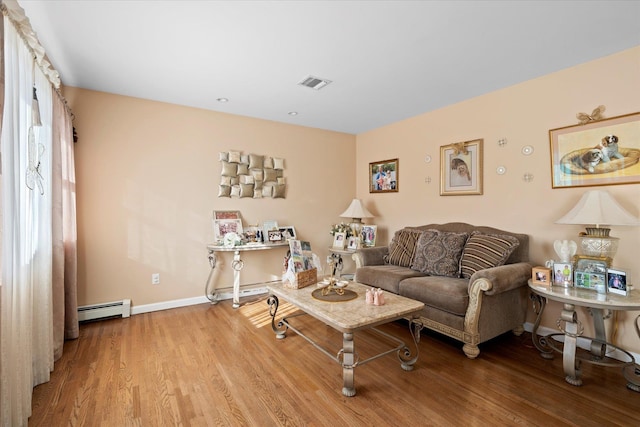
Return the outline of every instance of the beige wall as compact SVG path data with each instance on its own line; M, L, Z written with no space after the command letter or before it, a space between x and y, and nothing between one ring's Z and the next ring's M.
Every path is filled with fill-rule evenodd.
M531 238L530 255L532 262L538 264L555 257L552 242L556 239L576 239L583 227L553 224L572 207L589 187L561 189L551 189L549 129L577 124L576 112L590 112L600 104L606 106L605 117L611 117L640 111L640 46L633 49L568 69L396 123L357 136L357 194L376 216L375 222L382 229L379 234L384 242L401 226L452 221L460 221L491 226L528 234ZM484 138L484 194L480 196L439 196L440 146L479 138ZM620 247L614 263L628 270L632 281L640 286L640 267L638 255L640 244L640 227L612 227L611 234L621 238ZM399 157L400 180L398 193L369 194L367 176L369 162ZM640 184L605 186L628 211L640 216ZM618 334L621 342L636 352L640 352L640 343L633 327L633 320L640 312L619 313ZM560 304L551 304L545 314L543 325L554 327L560 308ZM533 145L535 152L529 156L521 155L521 148L526 145ZM522 178L525 172L533 173L534 180L527 184ZM501 165L507 168L507 174L497 175L495 169ZM508 142L502 149L496 142L505 137ZM589 328L590 319L583 313L582 318ZM425 162L427 154L434 159L429 163ZM534 321L531 311L527 320ZM427 177L431 177L431 183L424 183Z
M245 224L276 218L281 225L294 225L302 239L308 239L322 259L330 242L328 229L356 193L377 218L367 221L379 225L379 243L386 243L390 235L401 226L433 222L460 221L497 227L531 235L531 259L535 264L554 257L552 246L554 239L575 239L582 227L553 224L569 210L587 188L551 189L548 130L577 123L575 115L605 104L607 118L640 110L640 47L546 76L355 136L66 87L65 94L76 116L75 124L80 139L76 147L79 236L79 305L129 298L137 305L202 296L209 269L206 246L212 239L211 211L221 209L241 210ZM227 199L217 197L219 174L218 152L231 149L286 158L287 198L275 200ZM484 194L480 196L439 196L440 146L479 138L484 138ZM399 157L399 193L369 194L367 172L369 162ZM612 234L622 238L615 264L628 269L632 282L640 281L637 249L640 245L640 227L613 227ZM242 283L276 279L280 273L282 252L247 254ZM631 212L640 215L640 184L605 187ZM633 351L640 352L632 321L639 313L619 313L618 341ZM214 282L228 288L233 283L229 255L224 255ZM560 305L550 304L542 324L554 328ZM151 273L161 273L161 285L151 285ZM522 146L531 145L535 150L531 156L521 155ZM525 171L535 175L531 184L522 180ZM508 169L501 177L494 172L500 164ZM509 142L501 149L496 142L503 137ZM431 163L424 162L427 155L433 157Z
M133 306L204 296L204 285L210 270L205 246L213 240L212 210L240 210L245 225L274 219L281 225L294 225L300 238L308 240L319 255L325 256L331 239L328 233L330 223L341 221L338 215L345 210L355 192L355 136L337 133L73 88L65 88L65 94L74 112L79 141L75 147L76 160L79 250L79 305L131 298ZM217 198L220 169L217 153L230 150L285 158L285 176L288 188L285 199ZM247 254L244 258L248 266L242 272L242 285L276 279L280 276L284 249ZM227 288L232 284L231 254L223 254L216 270L220 274L213 278L217 286ZM151 273L160 273L160 285L151 285Z

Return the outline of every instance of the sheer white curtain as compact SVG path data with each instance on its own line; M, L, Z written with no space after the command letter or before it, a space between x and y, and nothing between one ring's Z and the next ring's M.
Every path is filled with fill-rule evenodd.
M33 55L5 16L4 27L5 94L0 146L2 154L2 265L0 289L0 395L1 401L0 424L13 426L26 425L31 411L32 386L47 381L54 365L52 311L52 191L51 182L52 88L48 80L34 63ZM36 150L29 150L29 129L32 124L32 94L34 84L37 90L42 126L33 128ZM28 174L38 173L42 176L42 194L36 181L31 181L33 189L28 187Z

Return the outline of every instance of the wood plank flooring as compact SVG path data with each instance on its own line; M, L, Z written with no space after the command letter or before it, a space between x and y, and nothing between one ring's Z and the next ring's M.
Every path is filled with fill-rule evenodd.
M206 304L84 324L80 327L80 339L66 343L63 356L56 364L51 381L35 388L30 426L456 426L514 425L527 426L640 426L640 394L627 389L620 369L583 365L583 387L574 387L564 381L561 356L549 361L541 358L531 343L530 333L519 337L507 334L480 346L481 354L477 360L466 359L461 349L463 344L423 330L419 359L413 371L403 372L394 353L355 368L356 397L348 398L342 395L342 371L339 365L290 330L285 340L276 340L272 330L265 296L242 300L242 307L234 311L229 300L213 305ZM297 323L325 345L340 350L341 334L305 315ZM362 361L375 353L386 343L374 333L358 333L354 341ZM410 336L406 322L396 322L380 328L409 342ZM281 304L280 312L292 308Z

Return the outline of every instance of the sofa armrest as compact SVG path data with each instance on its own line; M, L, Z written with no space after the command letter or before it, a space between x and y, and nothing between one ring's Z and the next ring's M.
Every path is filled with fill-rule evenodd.
M356 264L356 268L360 268L365 266L374 265L385 265L384 256L388 254L388 246L382 246L380 247L374 247L358 249L353 255L352 257Z
M469 291L471 292L473 283L481 279L488 281L490 285L487 289L483 289L486 295L493 295L508 291L522 286L526 286L531 276L531 272L532 268L531 264L524 262L509 264L478 271L471 276L469 283Z

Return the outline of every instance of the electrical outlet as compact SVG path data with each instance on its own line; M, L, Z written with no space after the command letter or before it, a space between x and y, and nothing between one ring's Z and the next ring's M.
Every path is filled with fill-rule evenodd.
M152 273L151 283L155 285L161 284L160 283L160 274L158 273L154 273L153 275Z

